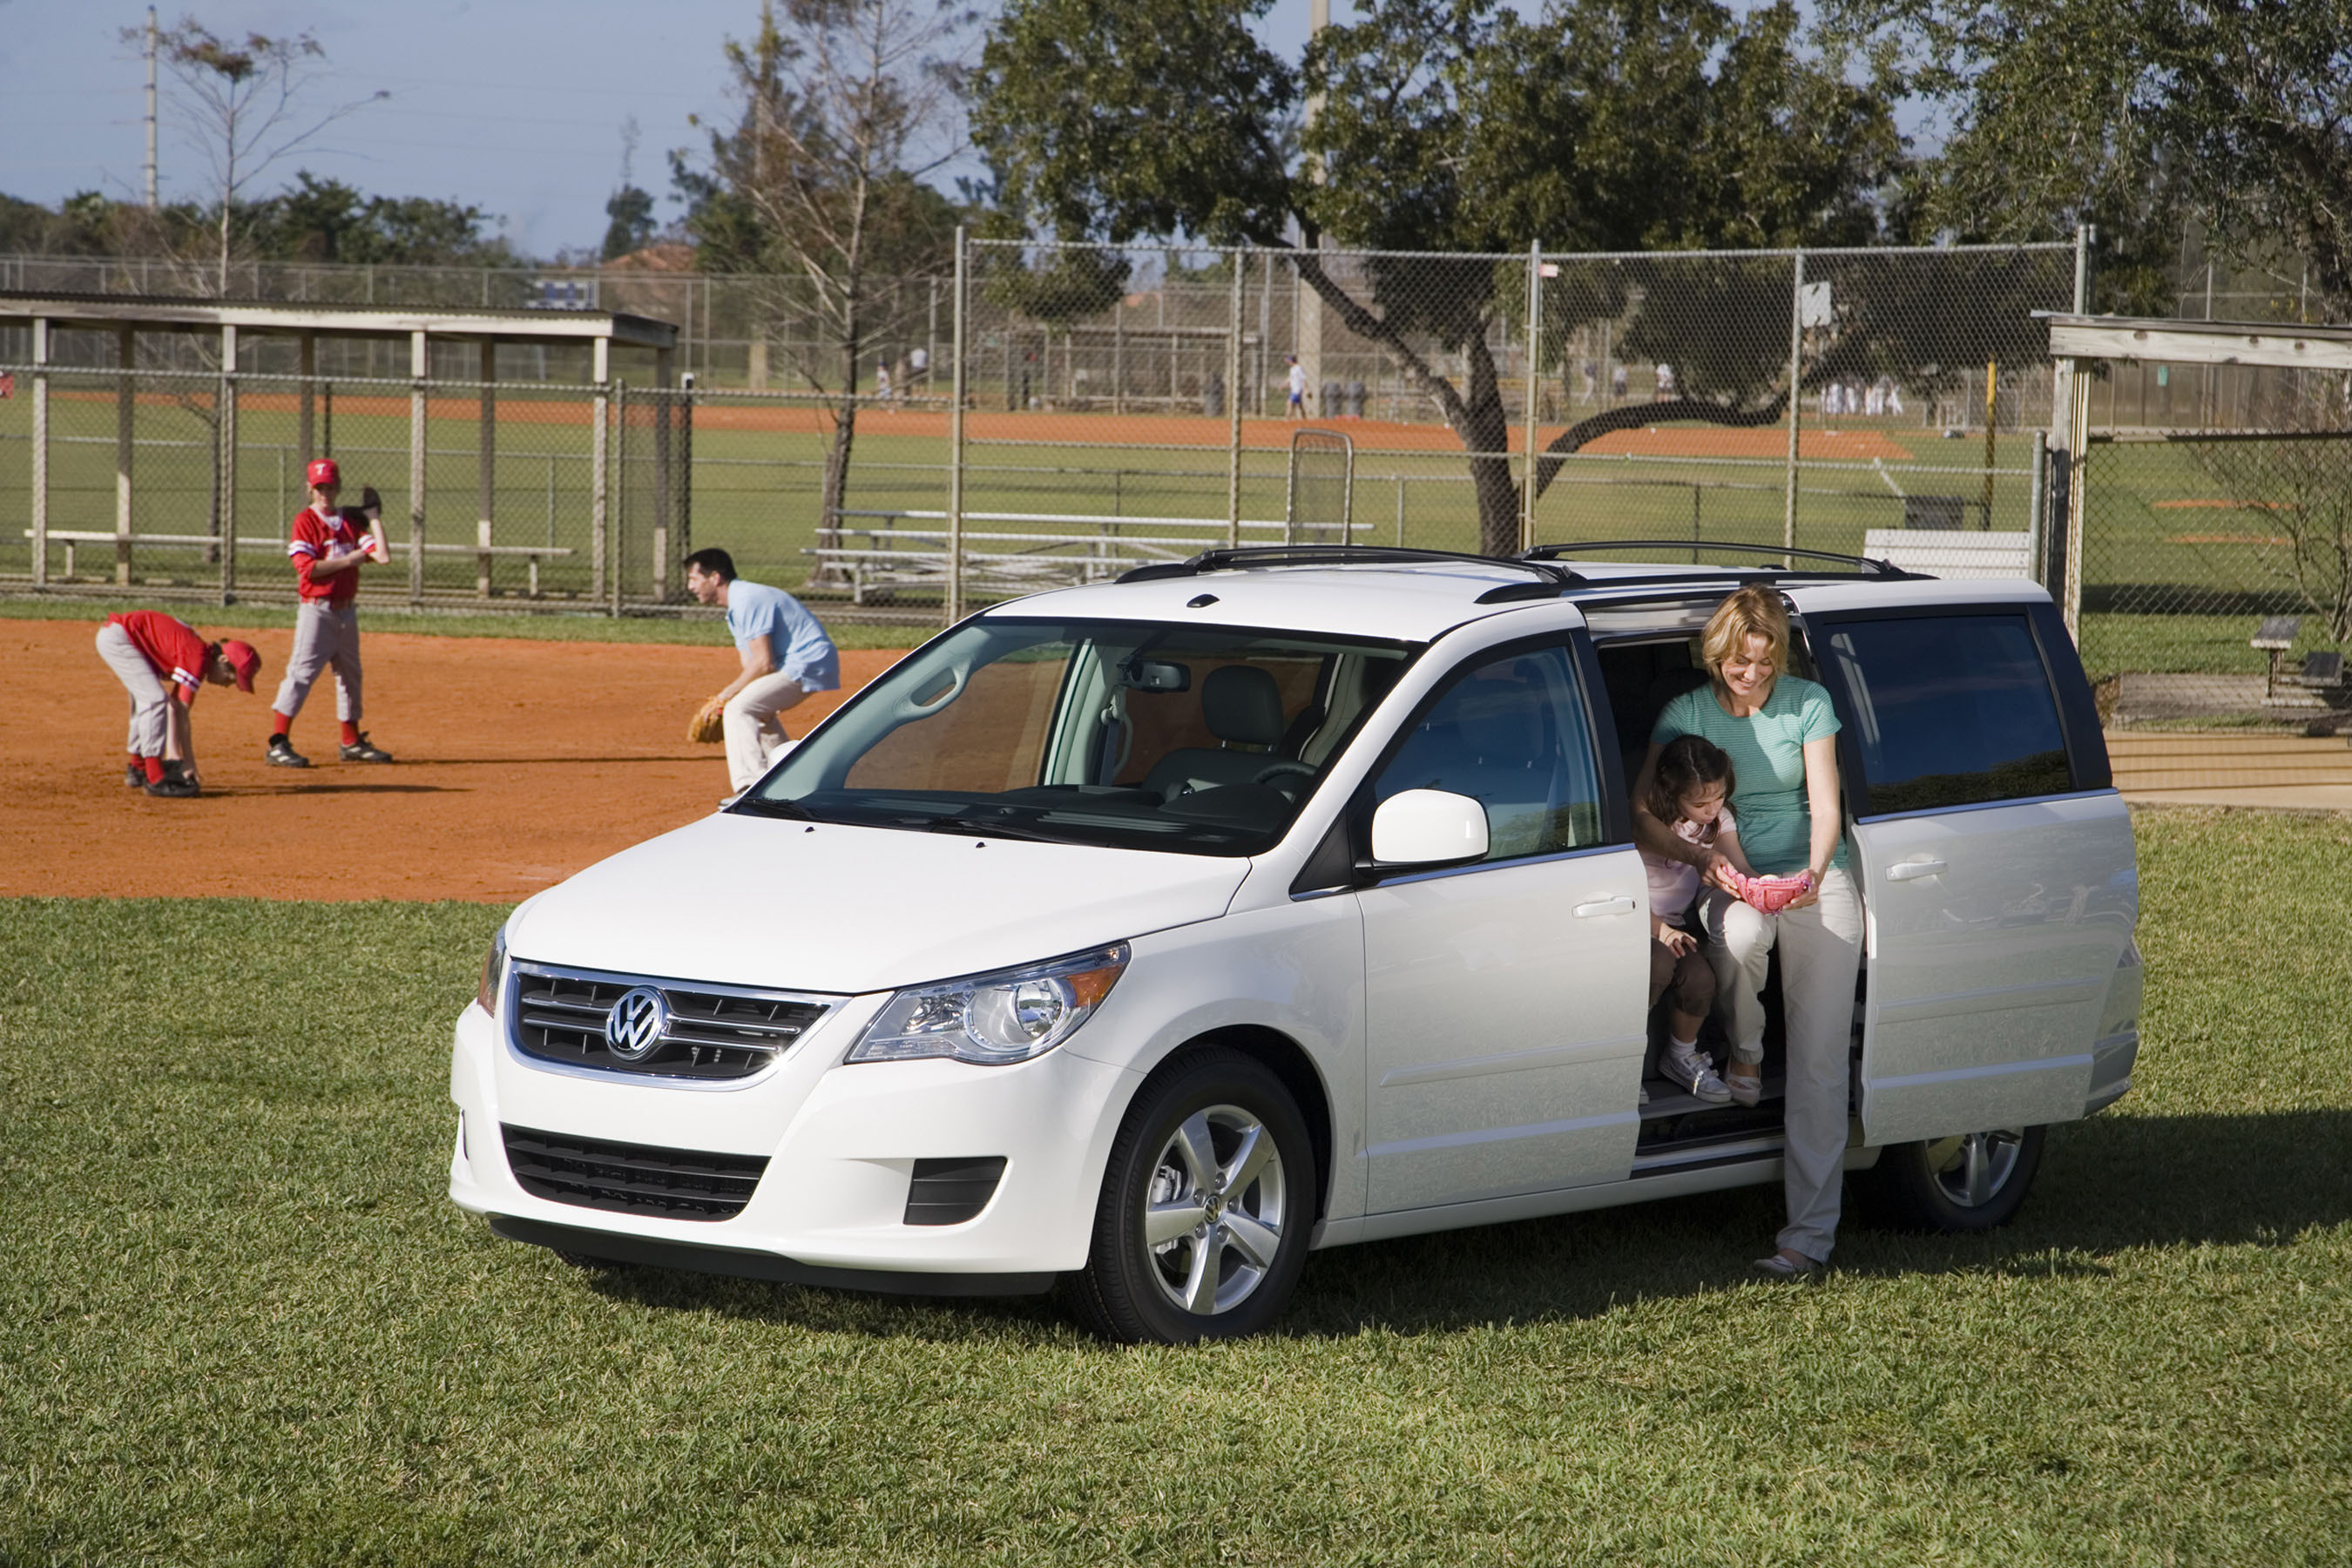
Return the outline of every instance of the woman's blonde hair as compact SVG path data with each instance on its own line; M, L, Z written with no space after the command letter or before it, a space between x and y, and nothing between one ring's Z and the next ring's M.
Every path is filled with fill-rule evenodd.
M1710 673L1719 678L1722 663L1743 649L1747 638L1752 636L1765 639L1769 659L1776 675L1787 672L1790 634L1786 611L1777 593L1762 585L1751 584L1735 592L1722 603L1706 622L1702 637L1702 656Z

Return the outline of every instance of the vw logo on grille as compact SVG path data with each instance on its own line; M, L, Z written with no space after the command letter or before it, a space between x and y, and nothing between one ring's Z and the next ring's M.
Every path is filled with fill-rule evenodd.
M661 991L650 986L637 986L618 998L608 1012L604 1029L605 1040L614 1056L626 1062L643 1061L661 1043L668 1025L668 1010Z

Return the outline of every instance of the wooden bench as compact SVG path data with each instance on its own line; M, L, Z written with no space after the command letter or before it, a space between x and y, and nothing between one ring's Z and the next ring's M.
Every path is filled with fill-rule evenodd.
M45 540L65 547L65 575L69 578L76 574L78 545L100 544L116 548L119 560L131 546L213 549L224 542L210 534L137 532L125 534L110 531L47 529ZM530 597L540 596L540 568L542 558L567 558L577 552L571 547L531 545L499 545L429 542L423 548L427 554L459 554L478 557L527 557ZM285 537L238 536L233 542L237 550L284 553L288 545ZM395 557L406 553L409 547L405 541L386 540L386 550ZM32 529L23 531L28 542L34 537Z
M1873 530L1866 531L1864 555L1884 560L1900 570L1948 579L2029 578L2032 571L2032 535L2025 531L1985 531L1957 530Z

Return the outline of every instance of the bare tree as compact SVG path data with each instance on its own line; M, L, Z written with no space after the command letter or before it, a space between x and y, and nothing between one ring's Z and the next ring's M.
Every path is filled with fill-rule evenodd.
M241 42L221 38L191 16L157 36L160 61L170 74L180 136L205 160L215 205L214 293L227 293L236 213L244 193L274 164L309 144L327 126L371 102L390 97L383 89L313 112L302 102L328 69L325 49L310 31L281 38L249 32ZM146 47L146 29L122 28L123 42Z
M759 32L748 42L729 40L725 51L743 114L734 131L711 132L707 172L691 171L677 158L680 186L701 197L712 223L697 226L708 244L726 231L720 257L772 276L764 314L776 321L813 317L814 331L787 333L782 349L803 380L833 398L834 427L824 472L820 543L835 539L856 435L861 366L870 342L876 279L885 268L904 268L950 205L924 182L963 149L961 87L977 13L946 0L763 0Z

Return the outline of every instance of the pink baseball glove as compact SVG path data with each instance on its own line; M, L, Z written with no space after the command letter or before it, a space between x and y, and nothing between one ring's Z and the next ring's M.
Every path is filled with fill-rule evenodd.
M1748 877L1734 871L1733 875L1737 892L1743 900L1761 912L1777 913L1814 887L1814 878L1810 869L1793 875Z

